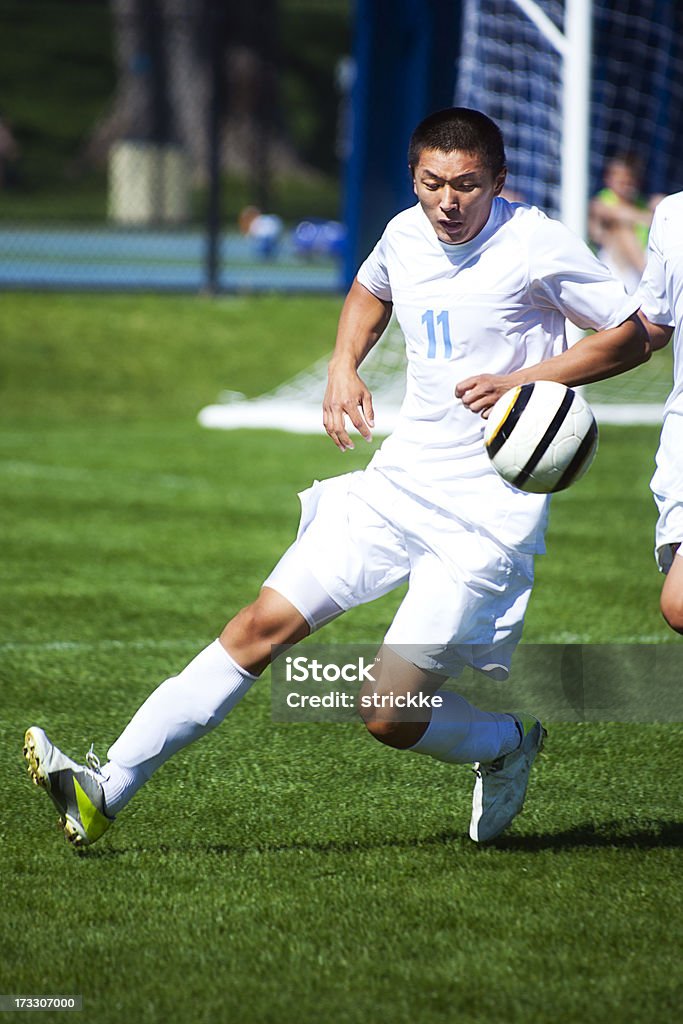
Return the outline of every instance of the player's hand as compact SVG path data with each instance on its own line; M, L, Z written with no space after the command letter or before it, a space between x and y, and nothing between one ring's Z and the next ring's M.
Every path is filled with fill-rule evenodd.
M515 384L508 375L498 375L482 374L467 378L456 385L455 392L456 397L461 399L464 405L474 413L481 413L483 418L487 418L491 408L500 397Z
M349 418L351 422L365 440L370 442L372 438L371 429L374 425L374 415L371 393L354 368L347 365L343 366L331 363L328 372L328 382L323 402L323 423L328 434L335 444L342 452L355 447L347 431L345 416Z

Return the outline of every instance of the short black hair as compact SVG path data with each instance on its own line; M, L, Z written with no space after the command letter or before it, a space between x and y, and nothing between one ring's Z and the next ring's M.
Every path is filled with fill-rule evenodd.
M411 135L408 151L408 163L412 173L418 164L422 150L431 149L446 153L459 151L478 154L495 177L506 168L506 158L502 133L496 123L480 111L463 107L451 107L431 113L419 123Z

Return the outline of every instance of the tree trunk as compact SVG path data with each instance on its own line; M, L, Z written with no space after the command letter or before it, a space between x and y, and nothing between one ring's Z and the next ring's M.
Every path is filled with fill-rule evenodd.
M111 145L120 139L141 139L162 143L179 142L188 157L196 184L207 182L211 34L222 32L226 97L226 114L223 126L222 169L247 175L254 184L253 201L266 210L270 201L271 169L306 174L307 169L302 165L280 129L278 113L279 65L277 57L276 0L255 0L237 11L223 0L110 0L118 84L110 109L94 129L85 154L88 163L105 165Z

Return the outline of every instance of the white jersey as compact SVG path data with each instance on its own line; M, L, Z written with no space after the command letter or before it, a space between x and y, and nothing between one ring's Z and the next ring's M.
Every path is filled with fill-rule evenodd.
M648 257L639 292L643 312L652 323L675 327L673 339L674 357L674 375L673 388L665 404L663 428L657 458L657 469L651 483L654 492L665 497L683 499L683 192L664 198L656 208L648 242Z
M565 317L582 328L603 329L618 326L637 309L637 302L573 233L536 209L495 198L487 224L472 241L456 245L442 244L419 204L392 218L377 246L358 271L358 281L380 299L391 301L405 337L408 363L406 395L396 428L370 463L399 486L448 511L451 515L490 533L506 546L529 552L542 551L548 498L520 492L503 482L491 467L483 445L484 420L454 397L455 384L467 377L480 373L506 374L556 355L566 348Z

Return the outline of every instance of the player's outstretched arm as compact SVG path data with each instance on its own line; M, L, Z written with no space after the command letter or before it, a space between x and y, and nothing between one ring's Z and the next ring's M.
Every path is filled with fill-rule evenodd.
M345 425L345 414L364 439L372 440L371 427L375 425L371 393L357 372L362 361L381 336L391 317L392 303L378 298L355 279L345 301L340 317L335 348L328 370L328 382L323 402L323 420L326 431L341 451L354 447Z
M538 380L551 380L573 387L604 379L626 371L648 360L652 350L648 333L636 313L618 326L601 331L582 339L569 349L559 355L529 367L504 375L481 374L467 378L456 385L455 394L471 411L485 416L501 395L513 387Z

